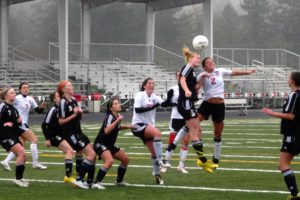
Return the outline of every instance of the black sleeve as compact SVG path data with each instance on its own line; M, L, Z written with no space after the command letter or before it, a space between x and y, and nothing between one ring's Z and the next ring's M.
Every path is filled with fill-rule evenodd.
M42 131L44 135L46 140L49 140L51 136L50 132L49 131L49 124L46 124L45 121L42 125L42 130L44 131Z
M170 89L167 94L167 99L161 103L162 108L163 107L167 107L170 106L170 107L178 105L176 103L172 103L171 100L173 96L174 92L174 90L172 89Z
M41 114L42 113L44 109L42 108L36 107L34 110L39 114Z
M158 104L154 105L153 107L147 108L149 107L145 108L135 108L135 112L138 113L142 113L150 111L154 109L158 106L160 105Z

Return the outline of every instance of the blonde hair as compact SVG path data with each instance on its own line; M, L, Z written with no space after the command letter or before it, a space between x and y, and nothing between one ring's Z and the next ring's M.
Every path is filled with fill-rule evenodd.
M10 88L5 88L0 91L0 96L1 100L3 100L4 102L5 98L5 97L7 93L11 88L12 90L11 86Z
M188 63L191 58L193 58L193 57L198 55L199 54L195 52L191 52L189 48L188 47L184 45L182 49L183 53L183 54L185 58L186 63Z

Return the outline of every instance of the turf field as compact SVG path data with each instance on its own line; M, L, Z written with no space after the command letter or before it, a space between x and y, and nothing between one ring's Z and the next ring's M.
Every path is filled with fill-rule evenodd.
M19 188L10 181L14 178L14 170L9 172L0 169L0 200L17 199L21 200L42 199L107 199L111 200L130 199L157 199L161 200L168 199L225 199L236 200L240 199L253 200L262 199L266 200L285 199L288 194L281 175L277 169L277 163L281 139L279 132L279 120L273 119L226 119L223 140L222 158L219 169L212 174L208 174L195 166L196 156L191 146L186 164L189 174L181 174L177 170L179 147L175 153L171 164L174 166L163 175L165 184L161 186L156 185L152 173L150 155L140 140L132 136L130 132L125 130L120 133L117 145L125 149L130 158L130 162L125 179L130 185L123 187L117 187L113 185L116 177L117 161L104 180L105 190L80 190L63 183L64 169L63 154L54 148L45 148L44 140L39 126L31 126L39 137L40 161L48 166L47 170L37 170L31 168L31 155L28 153L28 161L24 178L30 181L30 188ZM204 149L210 159L213 151L212 126L210 122L202 123L205 145ZM98 132L99 124L83 124L83 130L93 140ZM168 135L168 121L160 122L156 125L163 133L164 144L166 144ZM298 157L293 164L295 172L299 174L300 163ZM7 153L0 148L0 159L2 160ZM102 162L97 161L97 171ZM14 168L14 162L10 165ZM297 177L300 182L300 177Z

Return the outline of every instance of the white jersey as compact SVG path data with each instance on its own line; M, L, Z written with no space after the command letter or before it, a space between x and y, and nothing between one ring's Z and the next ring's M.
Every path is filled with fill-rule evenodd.
M217 68L211 73L210 77L205 77L204 79L204 83L203 88L204 94L203 101L209 100L211 98L220 98L224 99L224 83L223 76L230 75L232 74L232 70L228 70L223 68ZM200 80L203 73L207 73L208 72L203 72L198 75L197 80L198 81Z
M174 86L169 89L169 90L173 90L173 95L171 99L171 103L175 103L178 104L179 91L179 87L178 85L174 85ZM172 106L171 117L171 119L183 119L183 118L179 112L178 111L177 106Z
M141 113L137 113L135 112L135 108L144 108L151 107L157 104L161 104L163 101L160 97L152 93L149 97L145 91L143 91L138 93L137 94L134 101L134 107L132 120L132 124L142 123L145 124L150 124L155 127L155 120L156 108L153 109L149 111Z
M34 109L38 107L38 106L35 100L30 96L28 96L24 97L23 95L19 94L18 96L17 94L15 101L13 102L13 106L17 109L22 119L22 123L28 124L29 112L32 107Z

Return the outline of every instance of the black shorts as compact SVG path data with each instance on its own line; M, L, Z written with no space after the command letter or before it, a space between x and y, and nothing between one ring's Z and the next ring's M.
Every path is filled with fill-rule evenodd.
M78 152L79 151L83 150L90 142L89 138L86 135L82 134L71 134L73 135L64 136L64 138L70 145L74 150Z
M53 146L58 147L63 140L64 140L61 136L57 135L58 136L55 136L51 138L50 139L51 146Z
M213 104L206 101L203 101L197 111L197 113L201 114L204 118L206 120L208 120L210 115L212 116L212 121L215 122L223 122L225 118L225 105L224 103L220 104Z
M6 151L10 151L11 148L18 143L20 143L21 144L19 140L19 133L23 133L25 131L19 128L3 127L5 128L1 129L1 135L0 144Z
M186 123L184 119L171 119L171 120L170 124L171 122L169 129L170 127L170 131L177 132L183 127Z
M97 155L98 155L98 159L101 160L101 154L105 151L110 151L112 155L113 155L119 151L120 149L119 147L115 146L108 146L104 144L100 143L95 143L94 145L94 149Z
M147 124L139 123L138 124L134 124L133 127L135 128L132 128L132 132L135 137L139 137L143 142L145 144L148 139L145 138L144 133L147 126Z
M187 99L184 100L179 100L178 103L177 108L179 113L181 114L184 119L184 120L188 120L194 118L196 118L197 117L196 110L194 103L195 102Z
M287 152L292 154L293 155L298 155L300 152L300 140L299 136L297 137L296 137L293 135L284 135L282 142L281 150L279 151L283 152Z

